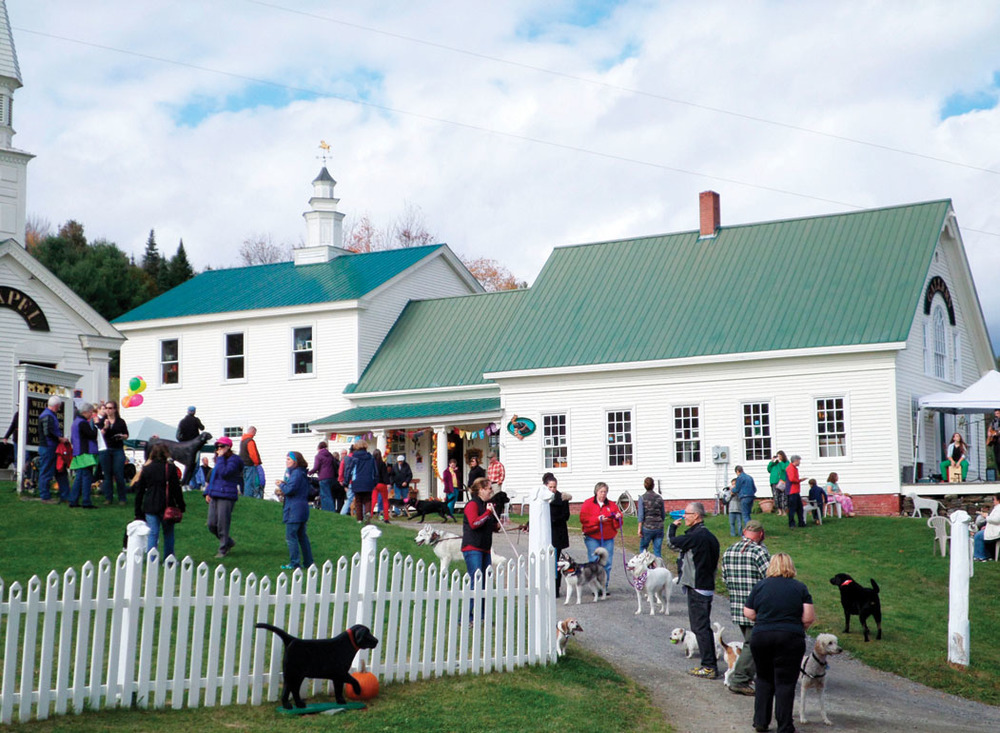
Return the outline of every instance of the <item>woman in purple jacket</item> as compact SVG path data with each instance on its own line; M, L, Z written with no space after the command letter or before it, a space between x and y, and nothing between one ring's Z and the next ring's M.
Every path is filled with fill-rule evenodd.
M309 514L309 482L306 474L307 462L299 452L289 452L286 458L287 480L277 480L276 496L284 499L283 520L286 526L286 537L290 558L289 563L281 566L283 570L292 570L302 567L307 568L314 564L311 546L306 530Z
M216 458L210 481L205 491L206 500L209 504L207 525L209 530L218 537L220 544L216 558L224 558L236 543L229 535L233 508L238 498L238 486L243 476L243 462L232 450L233 444L229 437L220 437L215 445Z
M334 482L338 474L338 460L328 449L327 441L321 441L318 446L318 451L315 457L312 469L308 471L308 475L316 475L319 481L320 495L320 509L326 511L336 511L332 490Z
M93 467L97 465L97 429L91 420L94 410L91 404L83 404L80 409L71 427L71 435L74 457L70 466L74 471L75 475L69 498L69 508L81 507L91 509L95 508L91 498L91 487L93 480Z

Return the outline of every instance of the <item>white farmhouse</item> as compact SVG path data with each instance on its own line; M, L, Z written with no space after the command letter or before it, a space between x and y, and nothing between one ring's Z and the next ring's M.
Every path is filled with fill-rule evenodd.
M414 448L435 451L438 464L468 448L497 442L507 471L507 493L527 492L550 469L577 502L590 496L596 481L608 482L613 499L626 489L637 496L647 475L656 479L668 500L711 499L740 463L754 478L762 495L770 492L766 464L778 449L802 456L801 475L823 481L834 471L862 513L897 513L901 483L934 473L952 431L963 430L974 451L970 478L986 477L983 422L956 423L961 417L928 418L915 447L916 398L932 392L960 391L993 367L994 357L951 202L939 201L835 215L722 227L718 194L701 195L700 230L555 249L530 290L410 304L348 397L353 407L312 422L317 431L388 431L388 437L412 439ZM495 322L478 353L465 348L455 361L437 324L446 320L458 334Z
M256 439L270 484L284 471L284 458L289 450L299 451L311 461L321 436L313 433L308 424L318 413L350 407L344 389L358 378L409 300L481 293L481 286L445 244L359 254L342 249L342 215L334 194L335 182L325 167L313 182L314 193L304 217L307 223L307 246L295 250L293 262L207 271L114 320L128 339L121 351L122 385L134 376L142 376L148 384L141 406L126 409L128 419L150 416L175 425L191 405L212 435L238 438L251 424L259 429Z

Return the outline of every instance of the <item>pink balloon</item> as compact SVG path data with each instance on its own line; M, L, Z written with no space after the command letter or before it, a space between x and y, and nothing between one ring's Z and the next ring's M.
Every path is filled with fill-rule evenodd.
M144 399L141 394L132 394L129 403L129 407L138 407L143 403Z

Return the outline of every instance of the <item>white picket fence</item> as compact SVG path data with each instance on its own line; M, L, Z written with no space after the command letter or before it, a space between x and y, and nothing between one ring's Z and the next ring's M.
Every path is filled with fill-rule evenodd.
M279 698L282 644L274 634L253 627L262 620L303 638L330 638L356 622L368 625L381 642L376 649L359 653L381 681L410 680L435 676L510 670L524 665L556 661L554 563L551 550L540 559L524 556L488 571L483 587L474 587L468 574L439 575L437 565L375 550L375 539L366 539L359 554L275 580L225 570L170 557L162 564L154 551L143 563L143 553L122 554L113 562L107 558L60 575L53 571L42 581L35 575L25 587L15 582L6 594L0 579L0 669L0 723L18 721L113 707L172 708L261 703ZM306 696L322 691L328 682L306 682ZM482 608L469 628L470 603Z

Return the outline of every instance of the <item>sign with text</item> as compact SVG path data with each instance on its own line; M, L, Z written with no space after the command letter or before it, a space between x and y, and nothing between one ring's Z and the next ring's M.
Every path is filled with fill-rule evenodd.
M0 306L13 310L21 316L31 330L42 331L50 331L47 320L39 305L28 295L17 289L7 286L0 285Z

